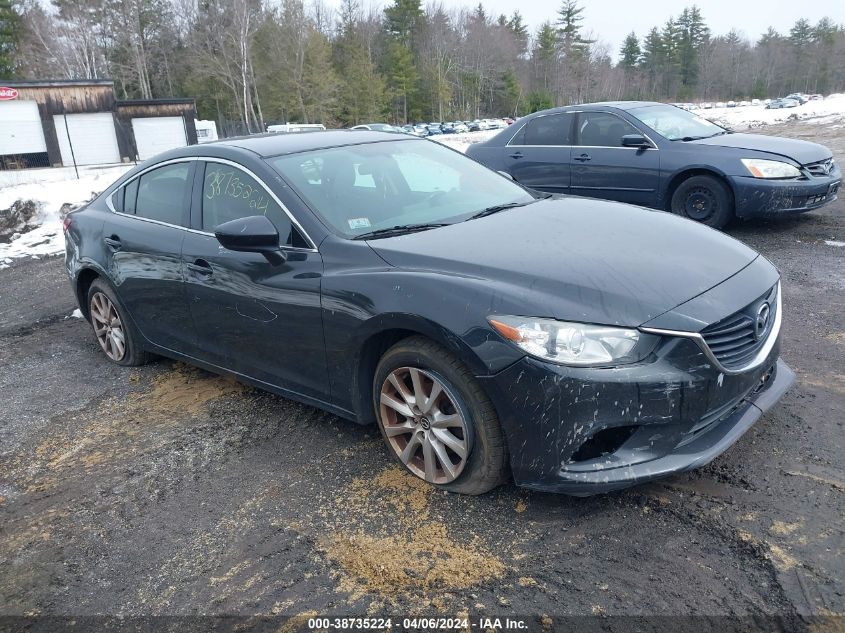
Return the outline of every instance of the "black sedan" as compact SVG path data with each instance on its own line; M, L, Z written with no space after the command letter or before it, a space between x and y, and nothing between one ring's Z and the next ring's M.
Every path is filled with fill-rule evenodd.
M539 195L439 144L391 133L335 131L302 135L253 137L172 150L132 170L65 222L67 270L81 309L108 359L123 366L143 364L151 353L179 359L365 424L376 422L390 451L412 474L451 491L478 494L497 486L512 472L518 485L582 495L614 489L704 464L733 444L791 383L794 375L780 359L781 289L778 272L767 260L735 240L678 217L610 202Z
M803 212L818 208L836 199L842 176L830 150L816 143L754 134L734 133L681 108L652 102L614 102L565 107L536 113L524 118L486 142L471 144L466 154L493 169L508 173L518 182L540 191L604 198L667 210L720 229L734 217L744 218Z

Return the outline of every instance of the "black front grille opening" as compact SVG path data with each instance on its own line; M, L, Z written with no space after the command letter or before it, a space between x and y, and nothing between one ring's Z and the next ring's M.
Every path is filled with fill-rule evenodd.
M765 297L770 304L770 315L767 330L759 339L755 338L754 331L755 324L754 313L762 298L756 301L740 311L704 329L702 335L710 350L719 362L726 367L731 368L740 367L752 359L763 346L772 330L777 314L776 295L778 286L774 286Z
M827 176L833 170L833 159L827 159L825 160L807 164L804 166L807 171L814 176Z
M640 427L636 426L625 426L610 428L599 431L581 445L572 457L570 462L580 462L595 459L613 453L619 449Z

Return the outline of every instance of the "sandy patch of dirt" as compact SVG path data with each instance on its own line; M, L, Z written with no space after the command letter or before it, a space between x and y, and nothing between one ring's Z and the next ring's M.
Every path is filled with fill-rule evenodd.
M60 479L58 473L74 468L86 471L112 461L119 456L140 449L132 440L148 433L150 426L163 428L183 423L186 414L194 419L203 413L210 402L225 397L245 393L249 388L232 380L177 363L173 369L153 377L148 390L133 392L124 398L116 397L107 399L89 411L84 411L72 416L71 421L81 420L82 424L70 433L57 432L50 435L34 448L33 455L18 460L13 469L30 481L24 484L26 491L38 491L52 488ZM126 379L134 383L134 373Z
M340 589L356 595L374 592L388 597L411 588L427 590L460 590L502 576L505 570L503 563L479 547L477 543L458 543L449 533L445 524L430 521L408 535L396 535L378 538L362 533L353 535L337 534L322 541L321 546L328 558L339 565L344 573L340 582Z
M324 509L335 521L334 531L317 539L317 547L334 567L333 574L338 578L338 590L349 593L352 599L372 594L388 602L413 590L425 592L429 604L446 603L439 594L464 589L503 576L507 566L483 544L477 535L460 530L439 520L438 499L443 493L397 466L390 466L372 477L353 480L337 499L338 509ZM367 521L386 516L391 518L370 527Z
M793 523L788 523L777 520L775 520L770 528L770 533L781 536L788 536L803 526L803 519Z
M189 366L178 364L173 370L155 377L152 382L152 389L146 392L131 395L127 400L127 404L144 412L166 415L181 412L196 415L203 411L208 403L219 398L244 393L249 388L230 378L211 374Z
M435 489L424 481L411 475L399 466L393 466L384 470L372 479L355 478L347 489L350 496L350 503L356 503L360 507L366 507L375 500L392 507L400 513L407 511L413 512L420 518L428 516L429 500Z

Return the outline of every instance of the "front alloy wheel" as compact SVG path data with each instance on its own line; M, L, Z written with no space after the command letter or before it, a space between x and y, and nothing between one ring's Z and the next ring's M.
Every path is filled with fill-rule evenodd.
M96 292L91 295L90 306L90 313L96 337L102 349L109 358L116 362L123 360L126 351L125 334L122 322L116 308L110 299L103 292Z
M398 342L386 351L377 365L372 385L374 411L381 435L394 457L410 474L451 492L474 495L483 494L505 481L508 473L508 455L503 433L493 404L469 368L449 351L433 341L421 336L412 336Z
M446 386L430 372L412 367L400 367L391 372L384 381L380 393L380 415L384 432L390 446L403 464L414 474L430 483L446 484L455 480L463 470L471 449L472 434L469 421L461 411Z

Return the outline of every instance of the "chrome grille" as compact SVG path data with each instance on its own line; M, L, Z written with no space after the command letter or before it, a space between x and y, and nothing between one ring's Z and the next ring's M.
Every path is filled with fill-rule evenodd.
M833 169L834 161L833 157L825 160L815 162L804 165L805 169L813 176L828 176Z
M778 303L777 299L778 285L776 284L764 295L741 310L702 330L701 335L714 357L727 369L738 369L749 363L763 346L771 333L777 318ZM758 317L764 309L768 312L764 327L758 325Z

